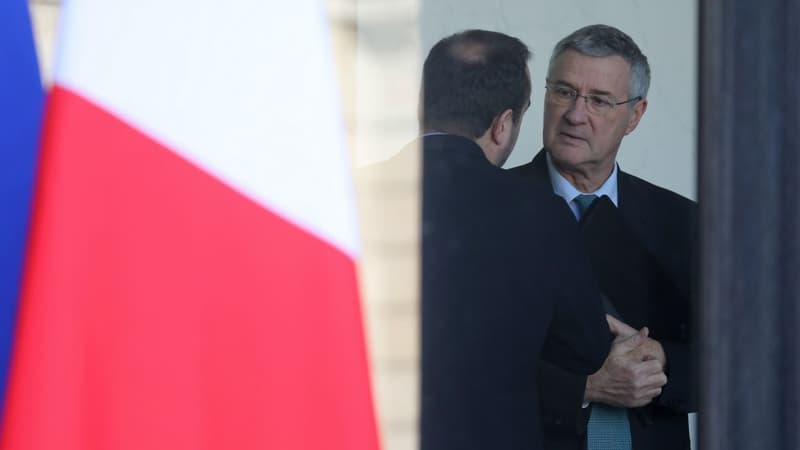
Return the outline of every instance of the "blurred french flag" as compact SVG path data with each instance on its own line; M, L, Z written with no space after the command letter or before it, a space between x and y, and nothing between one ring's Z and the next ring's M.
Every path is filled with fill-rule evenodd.
M29 217L43 99L43 93L35 50L27 0L2 0L0 4L0 144L0 191L3 199L0 207L0 331L0 404L4 403L8 366L16 312Z
M275 449L378 450L379 442L374 416L356 273L359 249L355 204L344 127L338 98L325 3L320 0L168 0L70 0L62 3L56 50L57 65L48 97L37 169L37 183L0 445L3 450ZM21 99L1 106L18 112L34 103ZM30 125L29 140L31 153L37 131ZM28 174L33 163L32 154L25 164Z

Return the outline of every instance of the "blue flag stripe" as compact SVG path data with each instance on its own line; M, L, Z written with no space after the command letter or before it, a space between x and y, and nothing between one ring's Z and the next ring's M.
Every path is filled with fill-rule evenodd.
M0 208L0 406L4 403L15 318L19 292L30 211L43 101L43 95L28 8L27 0L2 0L0 4L0 94L0 190L2 197Z

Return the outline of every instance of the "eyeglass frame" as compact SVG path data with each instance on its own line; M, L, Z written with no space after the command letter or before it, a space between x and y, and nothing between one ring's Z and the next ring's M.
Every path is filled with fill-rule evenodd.
M607 113L618 106L642 100L644 96L637 96L620 102L608 101L599 94L593 94L581 95L578 90L568 85L556 83L550 83L548 80L545 85L545 89L550 93L552 87L560 87L572 91L574 95L569 103L574 104L576 103L578 98L583 98L587 109L590 113L597 114L602 114ZM589 102L590 97L601 100L602 104L606 105L610 108L603 113L592 109Z

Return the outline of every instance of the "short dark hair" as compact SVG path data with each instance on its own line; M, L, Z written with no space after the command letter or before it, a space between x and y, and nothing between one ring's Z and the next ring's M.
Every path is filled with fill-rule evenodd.
M521 117L522 113L529 103L531 89L530 80L526 70L530 52L526 45L518 39L501 33L482 30L466 30L440 40L430 51L423 66L422 95L422 127L424 131L437 131L453 133L476 139L483 135L497 115L508 109L512 110L515 124Z
M645 98L649 89L650 79L650 68L647 58L629 35L614 27L601 24L595 24L578 29L557 43L553 51L550 61L550 70L557 58L567 50L573 50L587 56L602 57L617 55L623 58L630 66L630 80L628 92L629 98L640 97ZM630 107L636 104L631 103Z

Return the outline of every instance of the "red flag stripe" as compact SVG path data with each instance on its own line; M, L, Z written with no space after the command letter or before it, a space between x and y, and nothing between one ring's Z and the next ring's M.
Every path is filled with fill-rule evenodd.
M376 449L377 445L353 261L339 250L249 200L149 138L71 92L55 86L50 99L30 249L2 443L2 449L282 449Z

